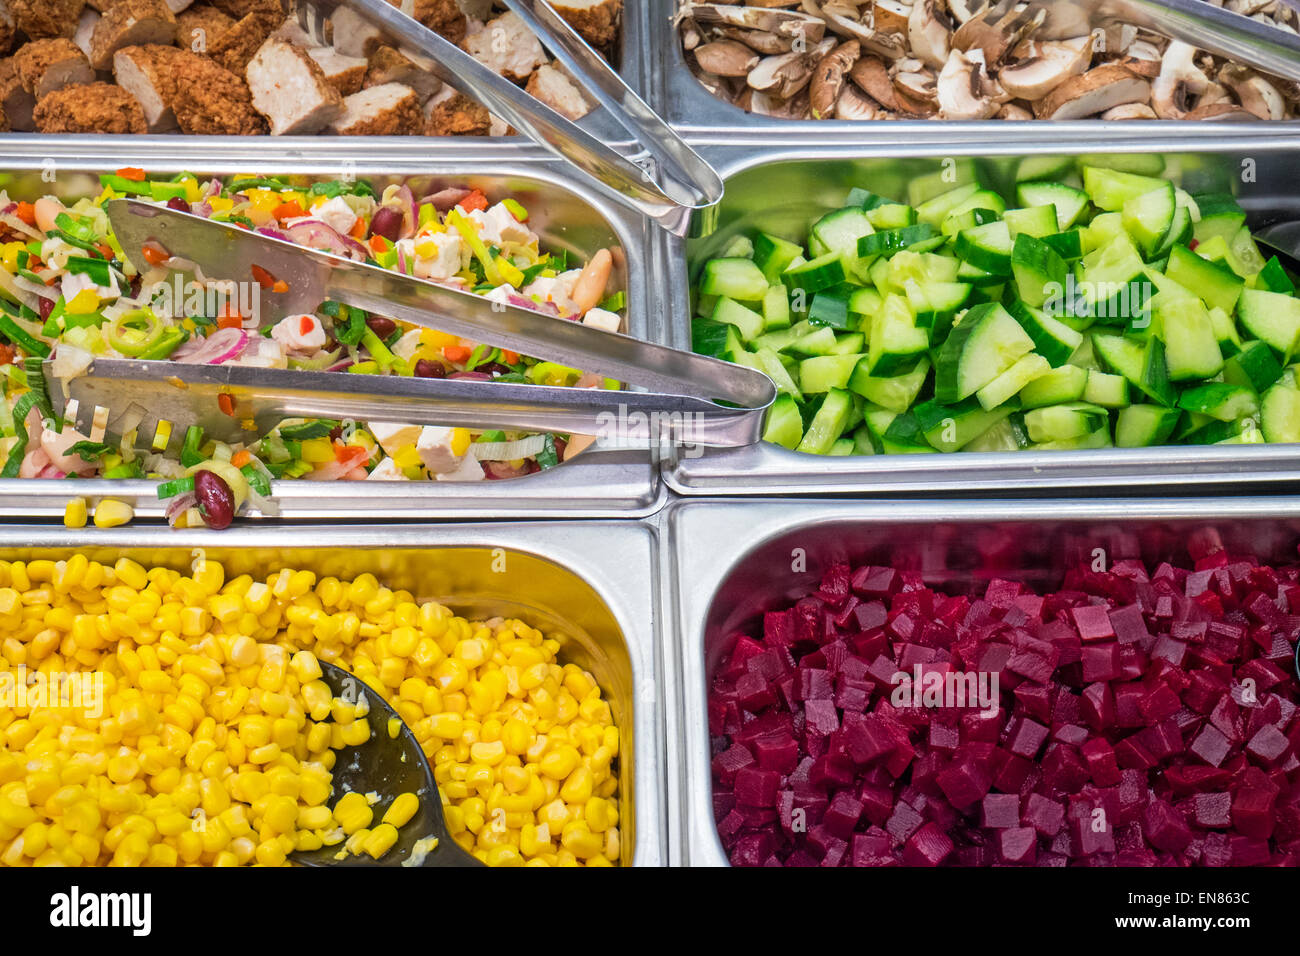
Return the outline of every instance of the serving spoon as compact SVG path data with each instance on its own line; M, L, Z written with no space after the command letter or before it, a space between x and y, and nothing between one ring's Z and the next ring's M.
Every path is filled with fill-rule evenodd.
M419 800L419 809L410 821L398 829L398 843L377 861L364 853L355 856L345 852L342 843L312 851L296 851L288 857L296 864L309 867L348 866L386 866L475 867L485 865L461 848L448 832L438 789L427 760L411 729L379 693L365 682L336 665L321 661L322 678L334 696L354 703L363 698L368 702L372 736L366 743L337 750L332 775L331 808L346 792L380 793L379 805L386 808L399 794L413 792ZM415 845L433 836L437 844L420 858ZM401 725L395 738L387 731L394 719ZM344 859L336 858L341 851Z

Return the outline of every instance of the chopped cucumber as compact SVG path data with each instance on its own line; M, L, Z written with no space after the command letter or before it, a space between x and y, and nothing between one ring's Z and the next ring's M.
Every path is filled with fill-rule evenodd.
M1035 349L1054 367L1061 366L1067 362L1084 341L1083 335L1040 310L1032 307L1021 301L1011 303L1009 312L1033 340Z
M742 338L747 341L752 340L762 333L764 326L764 316L725 296L718 299L711 319L716 323L723 323L734 326L738 329Z
M1005 309L995 303L986 303L970 309L953 329L941 348L936 364L935 398L943 404L953 404L972 395L1033 349L1033 341Z
M792 395L783 393L778 395L769 412L763 436L763 440L794 450L803 438L803 424L797 403Z
M1279 293L1253 289L1244 289L1241 294L1238 313L1242 326L1253 336L1266 343L1282 355L1284 364L1295 354L1297 339L1300 335L1300 299Z
M826 454L842 433L853 409L853 402L850 392L839 389L833 389L827 395L795 450L813 454Z
M798 258L803 257L803 248L797 244L767 233L759 232L753 240L754 253L753 260L770 284L777 282L782 274Z
M1027 232L1022 232L1015 237L1011 259L1011 266L1021 300L1029 306L1041 308L1051 297L1063 295L1068 272L1068 268L1064 260L1048 245Z
M988 410L1006 403L1027 385L1051 371L1051 364L1042 356L1034 352L1023 357L996 378L976 392L976 397L981 407Z
M1017 187L1016 199L1022 206L1029 207L1050 204L1055 208L1057 217L1057 229L1052 231L1063 231L1072 227L1080 218L1088 206L1089 198L1087 193L1058 182L1021 182Z
M752 260L745 258L716 258L706 263L700 287L702 294L722 296L735 300L750 302L760 301L766 295L769 283L762 271Z
M1179 396L1178 407L1197 414L1205 415L1218 421L1229 422L1258 415L1260 409L1258 394L1252 389L1244 386L1218 382L1211 382L1194 388L1188 389Z
M1083 394L1083 401L1096 405L1109 408L1122 408L1129 405L1129 383L1123 376L1106 373L1094 369L1087 372L1087 382Z
M874 404L898 413L904 412L914 404L924 384L931 366L929 359L922 357L912 371L901 375L880 377L871 375L869 359L860 361L849 380L848 387Z
M929 348L929 338L925 329L916 327L914 316L905 298L895 295L886 296L880 311L873 316L869 338L869 366L872 376L890 376L906 372L915 366L918 358Z
M1073 365L1064 365L1047 372L1026 385L1021 391L1019 396L1022 407L1026 409L1061 404L1079 400L1084 396L1090 371Z
M1143 447L1162 444L1168 440L1179 419L1179 410L1158 405L1136 404L1119 410L1115 432L1115 444L1119 447Z

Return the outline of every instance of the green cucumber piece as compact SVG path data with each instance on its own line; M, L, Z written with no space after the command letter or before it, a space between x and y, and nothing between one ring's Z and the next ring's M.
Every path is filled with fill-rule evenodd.
M877 289L868 287L855 289L849 299L848 305L850 312L860 315L870 316L878 312L883 304L883 296Z
M807 296L843 283L846 277L844 263L839 254L831 252L805 263L792 265L780 276L793 295L800 291Z
M1188 389L1179 396L1178 407L1194 413L1204 415L1221 422L1231 422L1258 415L1260 410L1258 395L1252 388L1221 382L1209 382L1202 385Z
M745 341L752 340L762 333L764 325L763 316L728 297L719 297L711 317L714 322L736 326Z
M1176 245L1169 252L1169 259L1164 274L1201 298L1208 306L1220 308L1229 313L1234 309L1246 283L1228 268L1203 258L1185 246Z
M1043 374L1026 385L1019 394L1021 406L1026 409L1062 404L1079 400L1084 396L1089 375L1089 370L1072 365L1063 365Z
M981 207L966 209L952 214L945 218L940 228L941 235L951 237L966 229L997 221L999 218L998 214L986 208Z
M901 228L915 224L917 220L916 211L910 206L898 203L884 203L866 211L866 217L870 225L876 230L885 230Z
M1053 368L1066 363L1084 341L1083 335L1039 309L1034 308L1019 301L1013 301L1008 308L1010 313L1033 340L1035 350L1043 356Z
M803 256L804 250L800 245L767 233L759 232L753 240L753 262L763 273L769 283L775 283L796 259Z
M1087 382L1083 394L1083 401L1107 408L1122 408L1129 405L1129 382L1121 375L1108 374L1095 369L1087 371Z
M840 389L832 389L828 394L813 418L797 447L797 451L814 454L827 454L844 431L853 409L853 402L850 392Z
M961 204L980 191L979 184L971 182L935 194L930 198L918 204L914 202L913 206L917 206L917 220L921 223L926 223L936 228Z
M1173 183L1165 182L1150 191L1126 200L1122 207L1122 217L1125 228L1146 258L1152 258L1173 224L1177 204Z
M1023 157L1017 164L1015 178L1018 183L1024 184L1028 181L1051 180L1058 180L1072 173L1075 167L1075 158L1068 156L1035 156ZM1032 185L1054 185L1054 183L1031 182Z
M834 389L844 389L848 387L850 379L863 356L859 355L830 355L809 357L800 362L798 368L798 379L800 390L806 395L828 392Z
M1193 229L1193 235L1199 246L1217 237L1229 242L1240 230L1246 222L1246 213L1231 194L1224 193L1197 193L1193 197L1201 214Z
M1017 185L1016 200L1023 208L1050 204L1055 208L1057 216L1057 228L1054 232L1067 230L1077 222L1089 205L1089 194L1058 182L1022 182Z
M1171 381L1182 381L1210 378L1222 370L1224 360L1218 342L1218 337L1207 310L1200 299L1193 297L1169 298L1165 292L1153 299L1153 314L1163 337L1169 377Z
M1121 210L1128 201L1153 191L1168 187L1172 192L1172 185L1164 180L1128 172L1091 165L1087 165L1082 167L1084 190L1095 205L1107 212Z
M783 393L778 395L769 412L763 435L763 440L792 450L796 448L803 438L803 423L797 403L791 395Z
M1267 441L1273 443L1291 443L1300 442L1300 392L1279 383L1268 389L1263 396L1261 403L1261 428Z
M729 340L733 334L739 334L734 326L704 318L697 318L692 321L692 351L698 354L716 358L722 358L729 347Z
M970 442L962 447L962 451L968 453L1018 451L1027 446L1027 440L1022 442L1010 416L1000 420Z
M1031 307L1042 307L1052 296L1059 296L1063 293L1069 269L1064 260L1048 245L1027 232L1022 232L1015 237L1011 258L1011 268L1021 300Z
M807 313L807 319L815 325L828 326L835 329L846 330L850 328L849 301L852 291L852 287L845 285L817 292L813 297Z
M760 369L771 378L780 393L787 394L802 402L802 394L776 352L768 349L761 349L756 354Z
M881 256L888 257L898 252L928 241L935 237L935 229L927 224L921 223L894 229L890 229L864 236L858 240L856 248L858 258L866 258L872 256Z
M915 403L928 375L931 365L929 359L923 356L912 371L900 375L881 377L871 375L869 358L859 362L848 382L849 389L876 405L898 413L904 412Z
M787 351L809 356L833 355L837 342L833 328L824 326L813 328L807 333L797 338L787 347Z
M890 295L885 298L881 308L872 318L869 339L869 366L872 376L890 376L903 373L914 368L918 357L929 348L929 337L926 330L915 325L915 319L907 302L902 296Z
M784 285L771 285L762 300L763 328L765 333L788 328L791 324L791 315L788 292Z
M999 421L1010 415L1014 409L1008 406L986 410L973 397L961 403L946 406L933 401L922 403L916 406L912 413L926 442L940 452L955 452L982 434Z
M1016 320L998 303L986 303L971 308L953 328L940 350L936 365L935 397L941 404L954 404L970 396L1008 369L1021 357L1033 350L1034 342Z
M1179 409L1147 404L1135 404L1119 410L1115 431L1115 444L1119 447L1145 447L1164 444L1170 437L1178 421L1180 414Z
M1087 436L1105 425L1107 420L1103 410L1093 411L1096 407L1077 404L1057 405L1038 408L1025 412L1024 418L1029 437L1035 443L1066 441Z
M1150 293L1150 282L1146 275L1145 264L1130 241L1115 241L1086 256L1081 265L1081 279L1077 287L1082 300L1072 314L1082 313L1104 324L1118 325L1133 321L1145 321L1149 319L1146 303ZM1067 310L1057 310L1049 307L1048 311L1058 316Z
M1049 204L1030 206L1006 211L1002 218L1006 221L1013 239L1022 233L1037 238L1058 233L1059 229L1055 205Z
M1290 295L1294 295L1296 287L1292 279L1280 262L1277 256L1273 256L1267 262L1262 270L1258 273L1256 287L1269 291Z
M945 160L942 167L931 172L910 178L908 182L908 203L915 207L923 207L926 202L954 191L955 187L973 187L972 191L978 190L978 173L973 158L960 158L953 160Z
M953 251L957 257L982 270L1002 276L1010 276L1013 244L1008 225L1003 221L998 221L964 230L957 234Z
M1024 356L996 378L976 392L976 397L981 407L988 410L1001 406L1009 401L1026 386L1051 371L1051 364L1042 356L1034 352Z
M1300 335L1300 300L1285 294L1257 289L1244 289L1241 294L1238 307L1238 317L1244 329L1256 338L1266 343L1283 356L1283 363L1289 362L1296 350L1297 340Z
M873 234L875 230L866 213L859 208L846 207L827 214L817 221L810 229L809 250L816 256L832 252L842 255L855 255L859 239Z
M1269 345L1261 341L1254 341L1243 347L1241 351L1226 361L1223 372L1225 383L1245 386L1260 394L1276 383L1282 376L1283 370Z
M705 295L715 295L746 302L762 301L770 284L763 272L752 260L745 258L719 258L708 261L705 265L699 291Z
M1050 247L1064 260L1071 262L1083 258L1081 230L1073 229L1067 231L1050 234L1041 237L1042 241Z

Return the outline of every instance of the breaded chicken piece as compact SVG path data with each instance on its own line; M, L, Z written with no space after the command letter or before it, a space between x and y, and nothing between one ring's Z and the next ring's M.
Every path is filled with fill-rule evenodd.
M255 11L237 21L214 41L208 43L207 54L220 65L238 76L243 74L253 56L275 29L279 18L278 14L269 16L265 11Z
M381 31L369 24L349 8L341 6L334 10L330 22L332 30L332 42L335 49L344 55L363 58L368 57L384 42Z
M0 0L0 54L8 53L12 48L17 33L13 16L6 3Z
M128 46L157 44L170 45L176 41L177 23L171 11L163 0L118 0L101 18L95 26L91 41L91 64L98 70L111 70L114 52Z
M250 14L259 12L266 13L273 7L278 12L278 19L282 19L283 15L278 0L208 0L213 6L234 20L238 20Z
M290 16L281 22L272 35L298 46L309 48L315 48L317 44L316 40L301 26L296 16Z
M176 93L176 76L182 66L182 51L174 47L151 45L128 47L118 51L114 57L114 75L118 85L134 96L141 107L150 132L165 132L177 128L177 121L172 104Z
M218 41L221 36L234 25L235 21L214 7L200 2L177 16L177 32L176 45L182 49L201 54L206 54L210 46Z
M414 0L413 18L423 25L436 32L453 43L458 43L466 37L468 19L454 0ZM387 0L391 5L400 9L402 5L401 0Z
M33 115L37 130L42 133L144 134L148 131L140 105L128 92L113 84L97 82L90 84L69 86L48 95L37 104Z
M323 71L307 53L283 40L272 38L265 42L249 63L245 74L255 108L268 119L272 136L318 133L343 113L342 96L327 80Z
M363 85L368 88L394 83L399 83L415 89L422 101L426 100L442 87L441 81L429 70L422 67L404 53L390 46L382 46L369 57L369 66Z
M88 5L82 13L72 38L77 47L86 55L88 62L92 51L92 42L94 29L101 16L96 10Z
M176 58L175 89L171 104L181 131L189 134L212 135L249 135L265 133L266 127L261 115L253 107L251 93L244 81L207 58L182 49Z
M174 15L183 12L193 4L194 0L165 0L167 5Z
M426 123L425 134L431 136L450 136L454 135L477 136L488 136L491 128L491 118L488 109L460 93L456 93L434 105Z
M369 66L367 59L344 56L331 47L306 47L306 52L320 67L327 80L342 96L347 97L360 91L365 83Z
M14 21L15 28L32 39L56 37L71 37L85 5L85 0L6 0Z
M589 44L598 50L607 50L611 48L618 36L623 8L623 0L554 0L553 7Z
M419 94L410 87L395 82L366 89L344 98L344 113L330 125L330 131L340 135L419 135L423 132L424 121Z
M37 100L54 91L68 85L93 83L96 77L85 54L69 39L60 37L32 41L24 45L14 56L14 63L25 89L32 93Z
M536 70L525 88L527 92L568 119L576 121L589 113L591 108L576 85L565 73L553 66L543 65Z
M482 31L466 39L461 46L476 59L494 71L515 83L524 83L538 67L547 63L548 59L540 42L516 13L509 12L488 22Z
M12 56L0 60L0 107L4 111L13 130L21 132L29 132L35 129L33 117L35 98L32 93L24 88Z

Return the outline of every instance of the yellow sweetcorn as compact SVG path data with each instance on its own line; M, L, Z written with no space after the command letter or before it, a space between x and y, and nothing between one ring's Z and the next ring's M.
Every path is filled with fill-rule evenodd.
M283 865L293 851L329 847L379 858L390 852L401 828L419 811L415 794L401 794L386 808L379 795L346 795L332 811L328 806L335 747L371 739L369 706L336 700L320 677L320 660L336 661L389 700L412 729L434 768L452 839L490 865L613 865L620 861L618 769L619 732L593 675L556 659L562 641L515 620L470 621L365 574L349 582L286 568L257 581L247 575L229 578L220 563L199 558L189 574L123 559L110 567L75 554L65 561L0 562L0 665L102 677L102 708L75 710L36 707L0 713L0 864Z
M86 500L80 496L69 500L65 508L64 525L69 528L84 528L88 520L88 508Z

